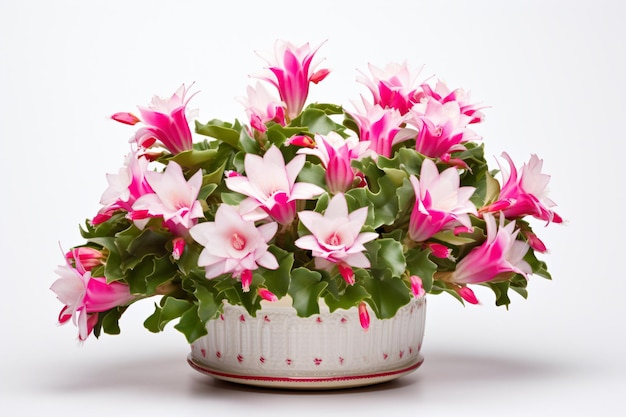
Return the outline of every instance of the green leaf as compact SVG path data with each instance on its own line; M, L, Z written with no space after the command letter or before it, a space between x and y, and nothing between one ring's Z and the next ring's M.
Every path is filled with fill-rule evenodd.
M329 115L333 115L344 114L343 106L329 103L313 103L309 105L308 104L307 108L316 109L324 111L325 114Z
M288 252L274 245L270 245L268 250L275 256L280 266L275 270L265 270L262 274L263 280L268 289L279 298L284 297L288 291L291 279L291 271L294 261L294 257L293 253Z
M132 294L147 294L147 286L146 277L154 273L155 266L152 258L145 258L135 265L134 268L126 272L125 280L129 286L129 289Z
M359 305L364 300L370 297L370 295L363 286L359 283L347 287L343 293L338 297L331 294L327 294L324 299L331 312L337 309L348 309Z
M397 187L391 179L384 172L377 168L370 158L364 158L363 160L353 162L354 166L361 170L367 176L369 188L357 188L349 190L346 194L352 196L364 207L369 207L368 218L367 224L371 226L375 229L383 225L389 225L394 223L398 215L399 210L398 199L396 192Z
M303 168L298 175L299 182L304 182L314 184L326 189L325 170L320 164L313 163L306 161Z
M194 306L183 313L178 324L173 327L185 335L188 343L192 343L199 338L207 334L206 324L199 319L197 306Z
M377 317L381 319L391 318L395 315L399 308L407 304L410 300L410 296L409 291L403 281L399 278L389 278L383 280L374 278L362 281L365 289L370 295L367 301Z
M406 260L403 253L403 248L400 242L390 238L380 238L366 244L367 251L370 256L371 268L372 275L376 277L381 277L385 276L385 271L389 272L391 276L398 277L402 275L406 270Z
M429 259L430 251L417 248L412 248L407 251L406 256L407 271L412 275L418 276L422 280L422 284L426 292L430 292L433 284L434 275L437 270L437 265Z
M185 312L194 306L190 301L177 299L173 297L164 297L161 301L162 306L160 307L155 304L155 312L144 321L144 326L150 331L156 333L164 330L165 326L171 321L182 316Z
M89 240L100 237L111 237L121 231L126 229L133 224L126 218L126 212L119 212L112 215L110 219L97 225L92 225L88 219L85 223L85 227L79 227L82 238Z
M89 239L89 241L100 245L108 250L108 255L104 270L104 273L108 283L123 280L125 277L122 268L122 258L114 238L112 237L94 237Z
M318 272L309 270L305 268L297 268L292 271L291 282L288 293L293 298L293 306L296 310L299 316L306 317L319 313L319 297L328 284L322 280L322 275Z
M274 144L278 147L282 147L286 139L290 138L295 135L303 133L301 127L285 127L278 124L274 124L270 126L266 132L267 137L270 143Z
M159 286L173 279L177 275L178 271L177 267L170 262L169 255L165 256L152 258L153 264L153 272L145 277L146 285L146 294L149 295L155 294L158 287Z
M412 149L404 148L400 148L396 153L393 158L389 158L379 157L377 163L380 169L384 170L389 169L394 169L403 171L408 175L413 175L420 176L421 166L426 157L416 152Z
M199 150L192 149L187 151L181 152L171 157L169 160L175 162L188 170L190 174L194 173L201 168L208 168L212 166L216 159L218 154L217 150L213 149Z
M325 135L332 131L339 132L345 129L343 126L334 122L326 113L324 110L313 108L315 107L307 107L299 116L290 123L290 127L306 127L309 132Z
M102 332L113 335L120 334L119 320L122 315L127 308L127 306L119 306L106 311L98 313L98 320L96 324L93 329L93 333L96 338L98 338Z
M502 282L489 282L488 285L493 291L496 297L496 301L495 302L496 306L503 306L501 305L507 306L510 304L510 300L508 296L508 290L510 285L508 281L504 281Z
M525 261L529 263L532 269L532 273L543 277L547 279L552 279L550 274L547 269L547 264L543 261L537 260L535 253L532 249L529 249L524 258Z
M196 285L193 293L198 301L198 308L197 315L203 322L216 318L222 305L222 300L216 298L216 294L206 285ZM211 281L201 278L207 283Z
M236 129L234 129L232 124L216 119L212 119L204 125L197 121L195 123L195 129L197 133L217 139L224 142L237 149L241 149L239 144L240 134Z

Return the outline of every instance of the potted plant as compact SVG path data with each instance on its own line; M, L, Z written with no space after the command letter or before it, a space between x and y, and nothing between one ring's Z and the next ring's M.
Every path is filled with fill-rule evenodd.
M448 293L463 303L478 304L472 285L491 287L497 305L508 305L510 290L526 298L528 277L532 274L550 278L545 263L535 256L547 250L530 225L534 218L545 224L562 222L547 194L548 176L542 172L542 160L534 155L520 167L504 152L497 171L489 168L481 139L471 128L482 121L484 107L473 102L462 89L449 89L442 81L417 83L418 75L403 64L389 64L383 69L370 65L370 73L360 72L357 79L370 92L349 104L307 103L308 90L330 74L314 61L318 48L278 41L273 55L266 55L267 67L241 100L247 116L246 122L196 121L192 135L191 88L183 86L167 99L156 97L136 113L114 113L113 120L135 127L130 150L119 173L106 175L109 185L101 197L102 208L80 228L84 243L68 249L52 288L63 305L58 321L76 324L81 342L91 335L118 334L120 316L136 301L155 296L155 312L145 320L145 328L158 333L171 321L193 347L189 362L198 370L240 382L313 386L369 383L389 379L413 370L421 363L425 294Z

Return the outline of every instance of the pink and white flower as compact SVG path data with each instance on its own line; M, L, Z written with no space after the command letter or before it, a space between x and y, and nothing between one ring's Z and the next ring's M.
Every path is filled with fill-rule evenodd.
M349 213L347 203L344 195L340 193L332 197L324 214L311 211L302 211L298 213L300 221L312 233L301 237L294 242L299 248L312 251L312 255L315 259L315 266L319 269L331 269L334 265L338 266L341 274L348 284L354 283L354 275L351 267L366 268L370 266L370 262L363 252L365 248L363 244L377 238L379 234L371 232L360 233L367 217L367 206Z
M312 61L321 44L312 50L308 43L298 47L286 41L276 41L274 55L258 53L269 65L269 74L259 77L273 85L278 89L281 100L285 103L288 119L292 120L301 112L308 96L310 82L317 83L324 79L329 73L328 69L315 70L316 65Z
M376 155L380 155L388 158L392 156L392 147L396 144L408 139L413 136L414 132L401 128L401 124L406 120L397 109L391 108L384 108L377 104L373 105L362 98L362 105L353 103L357 111L349 113L355 120L359 128L359 136L360 140L369 143L369 147Z
M326 183L330 192L334 194L347 191L353 185L355 178L355 173L351 165L353 159L357 160L365 156L369 147L369 142L365 141L359 141L357 137L352 136L345 139L336 132L331 132L327 135L315 135L315 148L304 148L299 150L297 154L308 154L318 157L325 169L325 175Z
M215 221L199 223L190 229L191 237L204 247L199 257L198 265L205 268L206 277L210 279L229 273L234 277L242 280L244 290L248 290L252 276L251 272L261 267L269 269L277 269L279 265L273 254L268 251L268 241L273 237L277 230L277 224L273 222L256 227L253 221L244 219L233 206L221 204L216 212Z
M59 316L59 323L63 324L70 320L79 328L79 340L84 341L92 331L98 320L97 313L106 311L118 306L126 305L136 298L130 293L128 285L118 282L107 283L105 277L92 277L91 272L81 264L79 253L72 256L75 262L75 268L68 263L57 268L56 273L60 276L52 285L50 289L56 294L59 301L64 304Z
M425 159L422 164L419 179L413 175L409 176L415 195L415 204L410 219L408 232L411 239L417 242L423 242L430 238L440 231L450 229L460 225L470 228L471 224L469 214L477 214L476 206L469 200L475 191L475 187L464 186L460 188L460 178L458 170L452 167L446 169L440 173L435 163L429 159Z
M409 113L410 117L406 121L418 129L416 140L416 151L430 158L448 158L450 153L465 150L464 143L481 138L467 127L473 117L462 114L458 102L454 101L442 103L431 97L427 98L413 107Z
M97 215L92 221L93 224L98 224L108 220L115 211L119 210L123 210L129 213L132 219L132 207L136 200L145 194L149 194L154 192L148 183L145 175L148 170L149 161L144 155L132 150L127 156L123 167L119 169L118 174L107 174L106 176L109 186L101 196L100 203L104 205Z
M502 173L503 183L498 200L481 210L488 212L501 210L507 218L512 219L529 215L548 222L562 223L562 218L550 208L557 205L548 198L548 184L551 176L542 173L543 161L533 154L528 162L518 171L509 155L505 152L501 155L506 159L509 165L509 171L500 163L500 169Z
M527 243L517 239L519 230L515 230L515 222L505 223L505 217L501 213L499 226L492 214L487 213L483 216L486 223L487 235L486 241L473 249L462 259L458 263L456 268L448 280L453 283L458 284L480 283L492 281L499 278L500 274L515 273L526 276L532 272L531 266L523 259L529 248Z
M146 171L146 178L154 193L146 194L140 197L133 205L132 209L146 212L149 217L162 217L166 226L178 233L182 234L196 223L196 219L204 215L201 205L197 199L202 183L202 172L198 171L187 181L184 176L181 167L176 162L170 161L164 172Z
M415 86L415 82L420 71L414 73L410 71L406 63L401 64L397 63L390 63L383 69L378 68L370 64L368 66L373 77L370 78L360 71L361 76L357 77L357 81L365 85L372 93L374 100L374 104L377 104L384 108L393 108L398 110L401 115L408 113L415 103L419 101L419 88Z
M325 192L322 188L313 184L301 182L296 182L297 177L304 165L306 159L305 155L297 155L286 165L282 154L276 146L272 145L262 157L254 154L246 154L244 161L245 176L241 175L231 176L225 179L227 187L231 190L249 196L240 203L239 209L244 218L252 220L259 220L268 216L268 215L282 225L290 224L294 220L296 213L296 200L310 199Z
M285 114L284 103L271 95L261 83L257 82L255 87L248 86L247 91L247 97L243 97L239 100L245 107L249 120L251 126L259 132L266 132L267 128L266 123L273 121L283 126L285 125Z
M454 101L458 103L461 114L472 117L471 118L468 123L471 124L481 122L484 120L484 115L480 110L484 107L474 103L471 103L469 91L466 93L463 89L459 88L454 90L450 90L445 83L438 79L434 89L428 84L422 84L423 95L426 96L431 97L443 104L449 102Z
M140 117L124 112L114 114L112 118L118 122L133 125L142 121L146 126L139 129L132 140L144 148L149 148L158 142L174 154L193 149L192 136L187 117L192 117L194 113L187 114L187 105L192 96L187 98L188 89L183 85L167 100L155 95L148 106L139 106Z

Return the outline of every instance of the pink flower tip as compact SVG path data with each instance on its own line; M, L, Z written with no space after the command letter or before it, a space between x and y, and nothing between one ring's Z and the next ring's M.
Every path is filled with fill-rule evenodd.
M440 160L445 163L449 165L453 166L459 169L463 169L468 170L470 169L466 162L459 158L452 158L450 154L451 153L446 153L440 157Z
M112 119L118 122L129 125L134 125L140 122L140 121L141 120L131 113L127 112L119 112L112 115L111 118Z
M368 312L366 303L365 302L361 302L358 307L358 311L360 323L362 328L365 330L369 329L370 323L370 317Z
M468 287L465 286L461 287L455 288L455 290L460 297L465 301L469 303L474 305L479 304L479 301L472 290Z
M304 135L295 135L289 139L287 143L291 145L307 148L311 148L311 149L315 148L316 143L313 139L308 136Z
M420 277L413 274L410 278L411 286L411 290L415 297L420 297L424 295L425 295L425 290L424 290L422 281Z
M311 75L310 80L312 82L315 84L319 83L329 75L330 71L329 69L322 69L318 71Z
M179 260L183 253L186 244L185 240L181 237L177 237L173 239L173 247L172 256L175 260Z
M352 269L348 264L344 263L337 264L340 273L348 285L353 285L355 282L355 278L354 273Z
M270 302L274 302L278 301L278 297L273 293L267 289L265 288L259 288L258 291L259 296L265 300L269 301Z
M240 276L242 285L242 288L243 292L249 292L250 288L250 284L252 283L252 275L253 275L251 270L244 270L241 274Z
M451 254L451 249L446 246L442 244L434 243L428 243L427 245L428 247L431 251L433 255L439 258L446 259L450 258Z
M474 229L472 228L474 227L459 226L454 228L453 233L456 236L462 233L472 233Z
M492 204L483 207L479 209L479 213L492 212L497 212L505 209L511 206L512 202L509 200L499 200Z
M243 176L237 172L238 171L230 170L226 170L224 174L226 178L239 177Z
M547 248L543 242L532 232L524 229L523 233L526 238L528 243L532 249L538 252L543 253L547 252Z

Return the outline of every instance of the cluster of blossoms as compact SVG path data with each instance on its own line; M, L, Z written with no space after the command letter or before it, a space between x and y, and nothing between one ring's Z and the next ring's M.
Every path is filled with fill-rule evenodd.
M525 297L529 274L550 278L545 265L534 254L546 252L545 244L534 234L528 219L535 218L546 224L563 222L547 195L548 176L542 172L542 160L534 155L519 169L505 152L500 183L488 168L480 138L470 127L483 121L483 107L472 102L463 89L450 89L442 82L418 84L419 73L402 64L391 64L382 69L369 65L370 74L360 73L356 79L370 91L346 109L336 104L306 103L310 87L330 75L314 61L317 49L278 41L273 55L263 55L268 66L241 100L247 116L247 123L212 120L205 124L195 121L195 133L206 139L194 142L190 121L195 115L187 108L192 96L184 85L168 99L154 98L148 107L139 107L139 115L122 111L111 116L116 122L139 127L132 136L124 165L117 174L107 174L108 186L101 197L102 209L80 229L86 243L69 249L52 288L64 306L58 318L61 323L71 320L78 326L80 341L92 333L119 333L119 317L132 302L159 295L154 313L143 323L150 331L161 331L171 320L190 342L205 334L207 321L219 316L224 301L244 306L252 315L260 308L262 299L271 302L289 295L298 314L305 317L318 312L320 298L332 309L357 307L365 330L371 313L387 319L413 297L446 292L467 303L479 303L470 285L478 284L493 288L497 305L509 305L509 288Z

